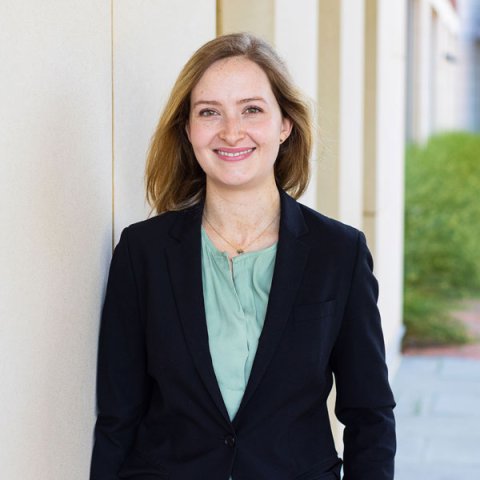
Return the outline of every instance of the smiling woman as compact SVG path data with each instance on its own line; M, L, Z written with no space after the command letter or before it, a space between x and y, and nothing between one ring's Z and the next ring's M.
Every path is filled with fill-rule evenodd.
M265 73L256 63L243 57L236 56L215 62L205 73L193 89L191 95L192 106L186 128L196 158L206 176L207 189L209 193L221 194L226 189L255 189L276 190L274 171L274 165L278 155L280 143L289 136L292 126L291 119L283 116Z
M235 91L235 99L243 104L244 117L253 117L267 108L279 108L283 119L291 122L291 134L282 138L278 135L276 144L283 143L275 159L274 168L275 182L297 199L305 191L309 178L309 160L313 141L311 112L307 103L292 81L283 62L269 45L257 38L244 34L234 34L220 37L208 43L197 51L183 68L173 88L152 140L147 161L146 178L148 200L158 213L182 209L197 203L205 196L206 176L198 162L187 134L193 113L212 120L217 117L220 99L215 97L221 92L217 90L209 97L202 95L192 98L194 91L198 96L201 81L204 85L213 78L221 88L224 96L228 95L227 86L235 83L244 89L244 96ZM223 67L232 68L251 63L248 75L237 78L227 74ZM225 144L223 152L232 153L232 146ZM222 80L211 74L213 69L221 75ZM253 78L261 80L257 85L252 85ZM259 93L261 88L267 91L265 97ZM231 116L224 120L232 120Z
M308 182L312 136L310 111L292 82L284 65L269 44L249 34L233 34L216 38L199 49L182 70L157 126L147 159L146 180L148 198L158 215L125 228L112 260L100 331L98 370L98 412L90 480L124 479L137 480L299 480L340 479L341 462L334 447L326 402L335 376L337 388L336 415L345 426L343 463L346 480L392 480L395 448L394 402L387 378L383 338L377 305L378 287L372 272L372 260L362 233L297 203Z

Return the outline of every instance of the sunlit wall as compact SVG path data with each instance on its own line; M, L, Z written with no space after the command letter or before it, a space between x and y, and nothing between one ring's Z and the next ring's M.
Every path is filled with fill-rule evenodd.
M279 49L299 86L316 105L317 137L311 184L302 201L324 213L364 230L375 258L375 270L381 285L380 303L390 368L394 373L401 340L404 111L407 1L373 0L263 0L180 0L84 2L20 0L0 3L1 100L0 135L0 330L0 368L2 380L0 434L0 478L31 480L82 480L88 477L95 409L95 362L100 310L112 247L124 226L147 217L143 185L145 153L158 116L180 67L197 47L218 33L244 29L263 35Z

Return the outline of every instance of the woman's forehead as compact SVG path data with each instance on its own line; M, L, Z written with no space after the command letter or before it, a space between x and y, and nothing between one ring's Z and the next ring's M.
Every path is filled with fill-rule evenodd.
M212 64L205 72L192 90L192 99L194 103L201 98L207 101L215 101L219 98L223 97L240 101L246 99L262 98L265 101L270 101L273 94L269 80L266 74L260 66L254 62L244 57L237 56L220 60Z

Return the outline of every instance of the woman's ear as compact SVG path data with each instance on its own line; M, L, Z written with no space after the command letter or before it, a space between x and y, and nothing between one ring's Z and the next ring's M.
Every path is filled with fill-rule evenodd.
M188 139L190 142L191 144L190 133L190 129L188 119L185 125L185 129Z
M288 138L291 133L293 127L293 123L291 119L290 118L286 116L282 118L282 126L280 136L281 143L282 143Z

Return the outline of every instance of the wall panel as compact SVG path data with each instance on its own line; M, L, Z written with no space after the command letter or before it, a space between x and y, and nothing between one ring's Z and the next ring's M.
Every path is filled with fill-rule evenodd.
M276 0L275 9L275 46L278 52L285 61L295 83L307 97L311 104L314 111L314 118L316 118L316 108L318 73L318 0L303 0L300 9L298 3L287 0ZM307 190L299 201L313 208L317 207L316 189L317 163L316 145L315 144L311 165L311 180Z
M377 154L376 177L376 207L375 246L376 273L380 281L380 291L379 306L382 313L384 334L387 346L387 354L394 358L399 355L399 344L403 331L402 321L403 259L404 168L405 121L406 19L406 5L402 3L391 4L388 0L378 0L377 75L377 119L376 148Z
M33 0L19 0L0 3L0 101L2 112L0 124L0 376L2 383L0 398L0 478L30 480L84 480L88 475L95 404L94 386L99 314L107 267L111 253L111 123L110 8L108 3L94 0L37 2Z
M264 0L260 1L256 0L218 0L219 6L220 16L218 24L219 28L218 34L224 34L238 32L249 32L260 36L272 44L275 39L275 0Z
M147 149L162 109L175 80L184 64L195 50L207 41L215 37L216 13L216 2L212 0L181 0L173 2L168 0L151 0L139 2L134 0L115 2L113 15L114 59L114 164L115 218L114 222L115 242L119 237L122 229L129 224L146 218L150 210L145 202L144 171Z

